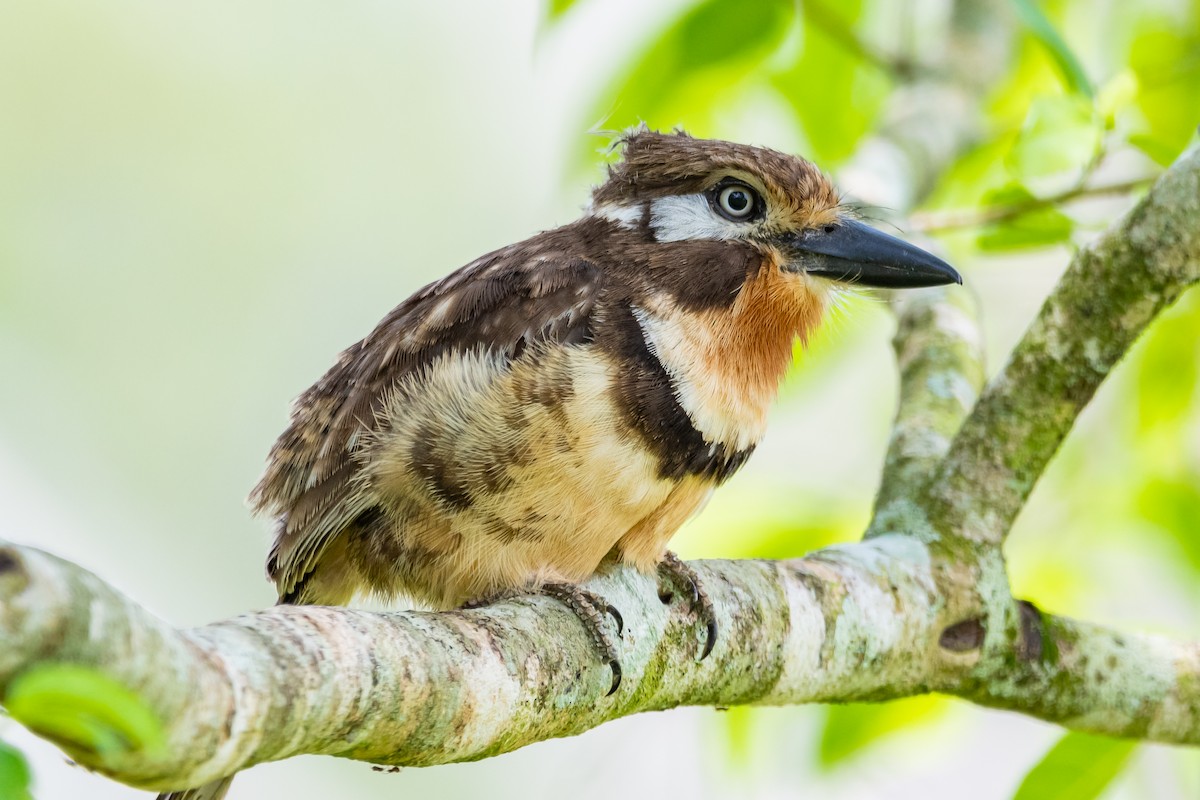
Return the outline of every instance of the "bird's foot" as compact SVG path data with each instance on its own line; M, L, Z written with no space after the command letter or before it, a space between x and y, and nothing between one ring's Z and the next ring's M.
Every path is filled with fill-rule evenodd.
M573 584L561 583L548 583L540 587L539 593L557 599L569 608L582 623L592 639L593 646L612 671L613 679L608 695L615 693L619 687L622 679L622 671L615 645L605 629L602 614L606 613L613 617L616 627L618 640L623 633L624 621L619 611L602 597Z
M529 596L532 593L523 589L503 589L480 597L474 598L463 603L459 608L462 610L469 610L481 608L497 603L521 597Z
M700 659L704 659L711 653L717 639L717 628L715 611L711 600L701 584L694 569L673 552L667 551L658 568L659 573L668 581L677 587L681 586L687 590L691 609L706 627L706 638ZM669 603L674 595L670 589L660 585L659 596L664 603Z
M604 626L603 614L609 614L615 623L617 638L622 636L624 624L623 618L618 609L601 597L574 584L562 583L547 583L534 590L506 589L464 603L462 609L473 609L514 598L533 595L542 595L556 599L565 604L581 622L591 638L594 648L611 669L613 677L612 684L606 696L615 693L622 681L622 672L616 647Z

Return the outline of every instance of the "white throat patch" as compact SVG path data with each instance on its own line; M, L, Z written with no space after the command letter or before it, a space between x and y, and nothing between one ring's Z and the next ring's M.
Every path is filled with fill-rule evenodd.
M740 451L756 444L765 433L767 405L772 397L765 398L746 396L734 387L720 385L722 379L694 357L708 348L706 340L713 334L702 326L690 324L686 319L662 316L635 305L632 310L651 353L663 366L671 380L676 398L696 429L710 443L720 443L733 450Z

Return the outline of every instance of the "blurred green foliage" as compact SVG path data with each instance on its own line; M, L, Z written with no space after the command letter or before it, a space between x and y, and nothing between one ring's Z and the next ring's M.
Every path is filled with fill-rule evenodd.
M1014 800L1093 800L1100 797L1126 764L1137 747L1137 742L1072 732L1068 732L1028 774L1014 796Z
M1130 136L1131 143L1137 146L1161 164L1169 163L1195 134L1200 103L1200 26L1197 22L1196 5L1193 1L1191 17L1181 21L1178 15L1148 15L1138 21L1130 44L1129 67L1137 81L1136 105L1144 124Z
M555 20L570 10L578 0L549 0L547 10L547 15L550 20Z
M1029 34L1045 47L1053 59L1070 91L1091 99L1094 95L1091 83L1078 59L1035 0L1012 0L1012 5Z
M127 752L154 752L166 746L161 724L147 704L132 690L95 670L69 664L46 664L29 669L11 681L3 698L3 705L13 719L42 736L58 743L71 753L85 753L102 761Z
M673 127L673 121L691 117L694 109L708 107L712 95L734 90L761 68L764 59L778 47L786 35L794 15L792 0L757 0L751 3L737 3L726 0L702 0L689 9L650 44L625 75L617 80L605 96L617 98L616 104L597 107L593 113L605 129L620 130L644 122L654 127Z
M924 695L882 704L845 704L828 706L819 745L818 762L822 767L832 768L863 752L871 744L895 732L936 720L948 710L949 700L933 695Z
M974 244L981 252L991 252L1051 246L1068 240L1074 228L1074 222L1059 209L1051 205L1035 207L1010 221L983 225ZM1036 202L1036 198L1026 187L1019 184L1010 184L984 195L983 207L1009 207L1027 205L1032 207Z
M1073 247L1110 221L1113 211L1089 212L1070 201L1087 196L1093 186L1154 176L1193 140L1200 117L1200 1L1094 5L1090 0L1010 0L1005 4L1014 24L993 34L1008 38L1013 60L1000 79L978 97L982 136L947 167L922 204L933 221L939 212L954 212L951 225L933 225L971 283L973 265L998 257L1023 257L1050 248L1060 269ZM751 97L757 110L786 110L803 153L834 171L855 155L880 124L885 101L907 75L936 68L947 21L917 14L920 4L857 0L843 3L703 0L690 4L647 43L592 107L601 127L616 130L641 121L658 128L682 126L699 135L723 135ZM1181 594L1200 600L1200 327L1200 296L1194 291L1149 332L1097 402L1111 418L1081 424L1050 471L1022 523L1061 524L1056 544L1014 564L1014 586L1039 603L1068 611L1107 590L1099 576L1087 574L1079 553L1105 544L1154 550L1132 536L1150 527L1167 551L1185 554ZM731 556L785 557L856 536L868 516L863 498L814 496L759 485L737 488L738 499L708 513L687 539L696 550ZM1027 776L1016 797L1090 798L1099 796L1130 759L1131 744L1072 733L1064 737ZM942 718L950 701L932 697L881 706L851 705L828 709L814 759L831 770L886 739ZM741 708L723 716L732 760L745 763L755 734L755 711ZM801 361L800 373L820 375L842 355L838 343L817 343ZM795 389L784 391L785 402L798 402Z
M824 165L841 164L856 151L858 142L869 132L877 119L890 86L887 73L866 59L866 53L847 46L853 39L852 28L863 16L869 5L862 0L849 0L830 7L815 2L805 4L797 53L771 76L771 84L791 109L803 130L811 157Z
M30 780L30 772L24 759L18 751L0 741L0 800L30 800L31 796L29 792Z

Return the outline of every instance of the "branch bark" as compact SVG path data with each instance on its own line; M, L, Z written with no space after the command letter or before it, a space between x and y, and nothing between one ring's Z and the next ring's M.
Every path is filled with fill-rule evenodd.
M977 320L979 311L974 297L969 290L940 287L897 297L892 304L897 309L898 327L893 343L900 374L900 401L884 465L882 482L876 500L876 511L865 535L869 538L900 529L909 519L913 499L922 493L948 450L957 431L978 398L984 382L983 346Z
M1105 377L1154 318L1200 279L1200 148L1192 148L1164 173L1134 209L1095 243L1080 250L1034 322L964 424L928 492L926 502L937 528L977 542L1001 543L1053 454Z
M0 655L0 687L35 663L68 662L95 668L134 688L167 724L169 746L164 752L133 751L105 758L69 742L58 742L77 761L132 786L155 790L197 785L262 762L309 752L388 764L418 766L482 759L544 739L572 735L623 715L684 705L784 704L897 698L937 690L1020 711L1086 730L1182 743L1200 743L1200 646L1127 636L1050 617L1045 624L1049 646L1033 651L1016 640L1011 672L998 681L973 678L981 641L948 620L935 559L926 545L910 537L894 535L825 550L795 562L713 561L694 564L714 602L723 635L709 659L698 663L699 633L681 606L659 603L652 579L624 568L589 584L622 608L626 623L622 654L626 680L617 696L605 698L610 678L577 620L553 600L530 598L473 611L379 613L324 607L282 606L189 630L175 630L79 567L30 547L0 547L0 629L6 646ZM1093 667L1083 662L1093 651L1104 655Z

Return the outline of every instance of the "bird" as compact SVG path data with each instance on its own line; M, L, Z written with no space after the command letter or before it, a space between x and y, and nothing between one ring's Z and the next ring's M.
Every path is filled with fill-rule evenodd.
M618 153L579 219L487 254L419 290L385 316L367 336L343 351L329 370L294 402L289 425L270 450L265 471L249 498L254 510L276 524L266 568L283 604L343 605L360 595L402 597L436 610L453 610L526 593L558 598L577 615L613 674L610 695L620 684L619 654L607 629L610 616L620 637L621 612L580 585L607 565L625 564L685 587L707 633L703 658L718 636L710 603L694 571L667 548L671 538L748 459L766 431L768 415L798 341L807 342L842 293L862 287L906 288L961 283L960 274L937 256L863 223L824 173L808 160L772 149L638 127L619 135L612 148Z

